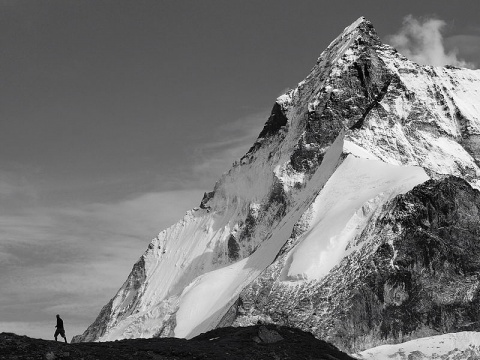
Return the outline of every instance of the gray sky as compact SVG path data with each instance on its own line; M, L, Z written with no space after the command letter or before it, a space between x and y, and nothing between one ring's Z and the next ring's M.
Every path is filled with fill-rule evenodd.
M173 0L169 1L35 0L0 1L0 330L49 339L53 336L56 313L64 317L68 338L84 330L121 285L150 240L160 231L182 217L186 210L199 204L204 191L211 190L219 176L250 147L261 129L276 98L287 88L293 87L307 75L321 52L347 26L362 15L371 20L380 36L416 61L438 65L449 63L477 68L480 63L480 4L476 1L361 1Z

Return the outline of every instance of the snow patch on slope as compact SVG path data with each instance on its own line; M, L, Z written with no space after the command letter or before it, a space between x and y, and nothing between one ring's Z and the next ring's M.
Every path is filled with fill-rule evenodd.
M381 196L384 203L398 194L407 192L417 185L429 179L423 168L408 166L397 166L384 163L380 161L357 158L349 154L329 180L313 204L314 216L310 229L305 234L291 254L291 262L288 271L287 279L294 280L299 279L318 280L325 275L345 256L345 251L348 244L363 228L350 224L350 228L346 228L347 223L366 202L376 197Z
M422 360L439 359L446 360L469 359L476 359L480 358L480 332L461 332L457 333L450 333L436 336L421 338L399 344L389 345L384 345L369 349L352 356L360 360L382 360L386 359L393 360L411 360L409 359Z

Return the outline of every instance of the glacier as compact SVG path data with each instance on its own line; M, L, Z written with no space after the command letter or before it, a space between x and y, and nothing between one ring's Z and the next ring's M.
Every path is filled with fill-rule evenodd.
M375 262L381 249L387 249L382 270L398 273L403 269L399 260L403 255L395 239L405 229L386 224L385 218L399 201L423 184L452 184L458 187L469 186L465 196L473 197L480 185L480 71L453 67L422 66L407 59L390 46L381 42L371 23L362 16L344 30L322 53L310 73L296 87L277 99L262 131L250 150L217 181L212 192L206 193L200 204L173 226L160 232L134 266L126 281L84 334L76 337L74 341L105 341L129 338L168 336L190 338L219 326L252 324L258 321L274 322L302 327L346 350L362 350L376 345L460 330L454 326L439 329L422 320L396 331L396 322L384 315L368 320L366 315L355 324L350 321L355 314L353 302L362 282L367 263ZM391 306L400 308L410 297L406 279L395 283L385 280L376 310L383 315ZM466 184L450 180L451 175L463 179ZM477 293L478 280L470 291ZM356 334L345 336L344 332L351 330ZM468 302L478 301L475 294ZM388 235L379 235L388 228Z

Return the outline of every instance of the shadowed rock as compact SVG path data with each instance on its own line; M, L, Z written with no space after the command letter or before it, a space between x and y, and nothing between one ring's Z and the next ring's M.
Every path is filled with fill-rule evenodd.
M329 343L316 339L313 335L297 329L270 325L262 325L242 328L221 328L200 335L190 340L173 338L134 339L100 343L86 343L66 344L53 341L40 340L8 333L0 333L0 360L13 359L21 360L32 359L76 359L91 360L98 359L107 360L154 359L158 360L175 359L232 359L236 360L251 359L314 359L349 360L353 358L339 350Z

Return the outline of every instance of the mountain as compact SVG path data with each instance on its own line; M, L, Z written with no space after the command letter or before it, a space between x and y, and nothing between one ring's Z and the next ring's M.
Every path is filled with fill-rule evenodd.
M103 308L95 321L76 341L104 341L127 338L172 336L190 338L217 327L252 325L259 321L299 327L351 353L378 345L462 330L478 330L479 288L479 259L480 115L480 71L450 67L421 66L407 59L390 46L382 43L368 19L360 18L348 27L322 53L308 76L293 89L278 98L264 127L251 149L222 176L211 192L205 194L198 208L189 211L183 219L154 238L114 298Z

